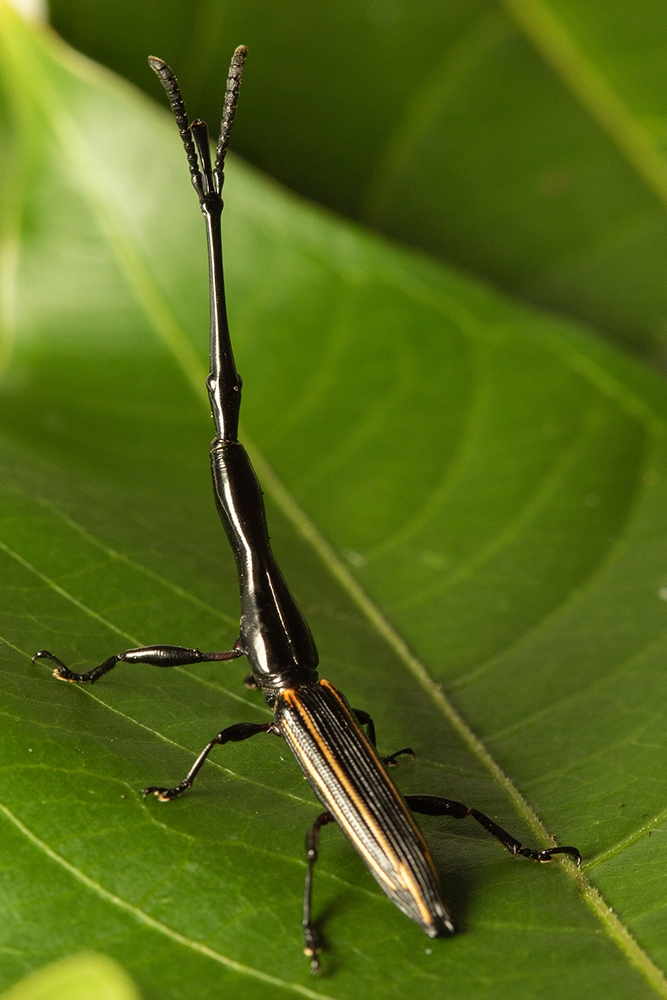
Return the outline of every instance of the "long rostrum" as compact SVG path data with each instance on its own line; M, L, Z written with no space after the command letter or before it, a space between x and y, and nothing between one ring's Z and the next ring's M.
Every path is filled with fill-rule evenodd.
M164 61L156 57L149 57L149 64L158 76L166 92L176 120L186 153L192 182L198 196L206 225L209 263L211 324L210 337L210 373L207 380L208 393L218 439L225 441L237 441L242 380L236 370L227 319L224 283L221 229L221 215L223 204L221 193L224 180L224 162L237 104L243 67L247 53L245 46L239 46L234 53L228 74L220 133L216 152L215 165L212 167L207 126L198 119L189 124L179 86L173 72Z

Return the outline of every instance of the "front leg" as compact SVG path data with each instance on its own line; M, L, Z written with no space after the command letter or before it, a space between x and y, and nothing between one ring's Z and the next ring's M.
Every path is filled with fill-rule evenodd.
M142 794L145 799L152 792L160 801L167 802L179 796L192 786L195 778L213 747L230 742L240 742L262 732L266 733L271 732L281 735L274 723L257 724L247 723L239 723L230 726L223 730L207 744L200 754L184 779L176 787L166 788L152 786L142 789Z
M32 656L33 662L39 659L47 659L56 664L53 674L57 679L78 683L94 683L102 676L110 671L120 662L131 664L147 664L162 667L171 667L205 662L231 660L244 655L238 640L231 651L210 653L202 652L197 648L191 648L167 645L146 646L127 650L122 653L113 655L99 665L84 673L77 673L72 671L49 651L41 650Z

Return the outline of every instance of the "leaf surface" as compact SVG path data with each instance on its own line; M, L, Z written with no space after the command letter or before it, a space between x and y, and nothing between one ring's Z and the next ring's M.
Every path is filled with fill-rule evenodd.
M581 997L582 989L620 998L665 995L665 817L666 466L664 383L568 324L505 300L468 278L371 238L288 195L235 161L228 168L225 220L228 295L239 370L245 377L243 426L265 490L273 547L317 638L323 673L375 719L382 751L412 744L418 759L396 769L403 790L446 795L482 808L527 843L576 843L586 860L579 883L572 868L513 859L478 828L423 820L460 934L433 943L388 902L337 829L326 829L315 885L327 943L326 977L313 981L299 949L304 833L319 809L286 749L273 736L226 748L205 767L192 794L166 806L139 798L142 785L178 781L204 743L227 724L270 718L259 696L244 690L242 664L181 669L119 668L90 690L57 683L30 655L47 647L77 670L135 644L160 642L230 649L237 634L238 596L234 567L211 502L207 450L212 430L204 399L208 291L203 230L172 121L129 88L44 35L34 34L2 5L3 255L2 491L0 495L1 666L2 985L67 952L93 948L122 961L146 997L290 996L391 998Z

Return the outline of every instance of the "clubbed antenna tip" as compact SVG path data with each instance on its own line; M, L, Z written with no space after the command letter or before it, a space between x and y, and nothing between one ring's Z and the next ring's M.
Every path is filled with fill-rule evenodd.
M208 140L203 123L197 122L189 123L178 83L168 64L158 57L148 56L148 63L159 78L166 92L175 117L188 159L192 182L201 201L212 190L214 182L217 193L221 192L224 179L224 161L237 105L242 73L247 55L247 48L242 44L235 49L228 73L224 101L220 135L217 146L215 164L212 173L208 156ZM204 179L200 171L204 171Z
M152 56L148 56L148 62L150 66L158 75L163 71L170 69L167 65L163 60L158 57Z
M168 64L158 57L148 56L149 67L155 72L164 88L172 108L187 157L192 182L200 200L203 196L203 188L198 159L186 111L178 83Z
M224 180L224 161L229 141L230 134L236 111L244 65L247 57L247 49L245 45L240 45L235 50L229 68L223 106L220 134L217 146L214 173L220 191Z

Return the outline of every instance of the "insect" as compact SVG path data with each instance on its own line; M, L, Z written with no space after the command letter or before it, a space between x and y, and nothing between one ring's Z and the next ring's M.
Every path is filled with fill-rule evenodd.
M271 550L260 486L244 446L237 440L242 381L236 370L227 321L223 275L221 221L225 155L236 109L246 50L242 45L235 51L228 74L221 128L214 161L211 156L207 126L199 120L189 123L178 84L170 68L159 58L148 59L168 95L185 150L191 177L205 221L208 245L211 300L210 369L207 385L215 429L210 455L216 507L236 558L240 589L240 634L232 650L215 652L170 645L145 646L114 654L86 673L73 672L53 654L43 649L33 657L55 662L54 676L65 681L93 684L120 663L169 667L246 657L252 671L246 683L260 689L275 718L270 723L236 723L216 734L203 749L184 778L173 787L146 787L142 792L167 802L188 791L213 747L245 740L262 732L285 739L324 808L306 834L306 872L302 919L305 954L311 958L311 972L319 972L322 946L312 915L313 869L318 856L321 829L332 821L339 824L386 895L432 938L455 930L449 911L444 902L432 856L412 814L475 819L511 853L544 863L557 854L568 854L579 866L580 854L575 847L528 848L475 808L435 795L401 795L385 770L402 754L412 754L410 747L384 758L377 753L374 722L368 712L352 708L330 681L317 679L318 654L314 640Z

